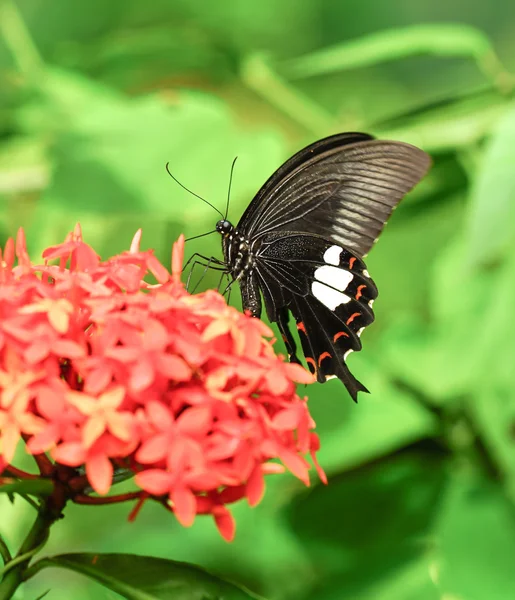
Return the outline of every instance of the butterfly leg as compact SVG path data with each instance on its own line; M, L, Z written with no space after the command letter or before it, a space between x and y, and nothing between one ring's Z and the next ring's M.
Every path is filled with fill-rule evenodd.
M189 270L186 283L186 288L189 292L191 278L196 266L199 265L204 266L204 271L201 277L192 291L193 294L209 269L221 271L225 271L225 263L213 257L209 258L198 253L194 253L185 264L182 270L184 272L189 266Z
M183 267L182 271L184 272L186 269L194 259L198 259L194 262L202 262L202 261L206 262L208 261L219 266L225 266L224 262L214 257L208 257L199 253L193 253L190 257L186 262Z
M289 357L290 362L301 364L301 363L296 354L297 349L295 341L291 332L288 325L289 317L287 308L282 308L278 314L278 319L277 323L287 350Z

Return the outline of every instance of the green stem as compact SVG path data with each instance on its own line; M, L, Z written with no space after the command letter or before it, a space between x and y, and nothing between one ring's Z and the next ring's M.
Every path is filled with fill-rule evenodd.
M254 54L242 62L241 69L241 78L246 85L270 104L288 116L309 131L317 135L334 132L337 128L337 121L321 107L283 79L273 69L265 57L259 54Z
M8 563L12 560L12 556L11 555L8 547L1 535L0 538L0 556L1 556L4 563L4 565Z
M16 4L11 0L0 0L0 32L4 39L6 45L9 49L20 72L24 74L27 79L33 82L38 78L43 66L43 60Z
M23 580L24 572L32 557L43 547L47 540L49 535L49 530L56 517L43 505L40 510L36 519L33 525L15 558L6 564L0 573L2 577L0 584L0 600L10 600Z

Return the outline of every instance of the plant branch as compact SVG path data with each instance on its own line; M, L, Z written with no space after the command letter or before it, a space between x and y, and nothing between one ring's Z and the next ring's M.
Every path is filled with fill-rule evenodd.
M40 507L38 503L31 498L28 494L20 494L18 495L22 498L36 510L39 510Z
M17 555L14 559L10 560L2 570L0 570L0 577L5 577L5 575L17 566L24 563L28 563L33 556L45 545L48 539L49 535L49 530L47 530L44 536L41 540L39 544L22 554Z
M56 515L51 512L45 503L41 508L33 525L15 558L8 562L0 572L2 579L0 583L0 600L10 600L18 587L23 580L24 571L33 556L43 547L47 540L49 535L49 528L56 519Z
M12 477L15 477L21 479L37 479L39 476L35 474L28 473L13 466L11 464L5 468L4 473Z
M90 505L105 505L119 503L133 500L140 499L143 494L147 495L146 493L140 490L140 491L129 492L124 494L101 497L95 497L84 495L78 495L73 498L73 502L77 504Z

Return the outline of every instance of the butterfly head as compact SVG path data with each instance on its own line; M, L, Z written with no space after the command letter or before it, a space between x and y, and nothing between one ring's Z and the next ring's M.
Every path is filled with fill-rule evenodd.
M222 236L226 236L231 234L234 230L234 226L228 220L224 219L223 220L219 220L216 225L216 231L220 233Z

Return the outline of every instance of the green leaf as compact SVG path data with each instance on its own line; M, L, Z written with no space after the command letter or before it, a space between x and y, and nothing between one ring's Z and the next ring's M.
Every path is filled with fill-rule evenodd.
M394 125L374 127L374 134L378 137L400 140L419 145L429 153L446 152L462 148L466 149L482 140L498 122L511 105L505 96L497 92L492 92L485 94L481 94L460 100L435 108L430 108L413 117L401 119Z
M499 121L492 131L480 169L472 190L469 220L467 235L468 257L471 263L488 265L501 258L515 238L515 119L515 104L512 103L509 109Z
M18 480L2 477L0 480L0 493L4 493L11 494L15 493L24 494L28 494L36 496L47 496L52 494L54 490L54 486L52 481L48 479L36 479Z
M467 600L504 600L515 597L515 579L513 575L513 557L515 553L515 523L513 517L513 508L503 495L499 485L480 478L469 473L457 472L447 495L436 532L439 558L432 569L436 572L439 588L444 592L441 597L460 598Z
M225 102L203 94L186 92L170 96L155 94L131 99L104 86L72 73L51 70L46 74L43 100L22 113L24 125L52 138L55 167L51 183L37 203L27 237L32 243L31 251L38 252L63 238L77 220L83 223L86 238L101 255L113 250L111 245L118 243L118 251L127 246L134 231L141 222L152 235L152 244L168 262L171 243L181 230L190 235L209 231L218 217L214 210L179 187L166 173L165 166L169 161L171 171L184 184L223 210L225 208L230 166L235 155L240 155L234 177L232 208L252 195L285 155L281 136L271 127L247 133L235 123Z
M361 394L357 405L353 404L340 381L329 382L322 388L313 386L309 390L311 413L317 425L317 431L323 441L318 455L319 461L329 474L336 474L388 454L416 441L433 436L438 430L438 425L433 415L425 408L413 399L410 394L395 387L384 374L381 366L362 356L356 356L351 364L352 371L365 383L371 395Z
M404 324L398 323L388 332L383 350L392 371L399 377L437 402L444 402L460 396L470 397L484 389L495 390L499 385L501 393L506 392L506 403L515 402L513 368L515 317L512 300L515 295L515 254L508 255L507 260L496 268L471 268L468 262L468 246L463 240L458 239L442 252L435 264L430 300L431 324L427 325L414 318L406 319Z
M395 598L395 593L381 595L382 588L401 583L403 578L398 579L399 571L404 571L420 561L427 569L417 568L415 590L428 588L433 595L420 597L434 597L434 586L429 577L428 563L433 554L431 536L439 508L439 498L447 480L445 458L432 445L424 448L421 444L399 454L330 479L329 486L319 486L299 496L288 509L292 530L301 540L312 560L314 569L318 575L318 585L312 592L310 598L331 598L328 588L341 589L343 581L348 598ZM407 586L402 595L398 584L397 589L400 598L409 598L406 592L411 586Z
M255 600L259 597L236 585L219 578L197 566L167 559L129 554L78 554L65 554L43 559L34 565L38 570L50 567L66 568L82 574L92 579L129 600L221 600Z
M343 591L350 595L344 597L356 600L443 600L440 593L431 577L432 558L423 556L401 566L389 575L377 581L370 581L358 586L349 588L341 576L337 576L324 582L323 586L315 589L314 593L309 595L305 600L318 600L322 598L326 600L341 600Z
M386 61L397 60L421 54L430 54L446 57L465 56L477 61L480 67L493 77L497 77L503 70L488 38L479 30L464 24L422 24L400 29L391 29L368 35L321 50L306 55L284 64L284 72L291 77L308 77L375 65Z
M513 391L514 382L510 385L494 377L490 383L481 385L469 402L472 417L476 429L481 438L487 452L505 482L507 493L511 500L515 503L515 399Z

